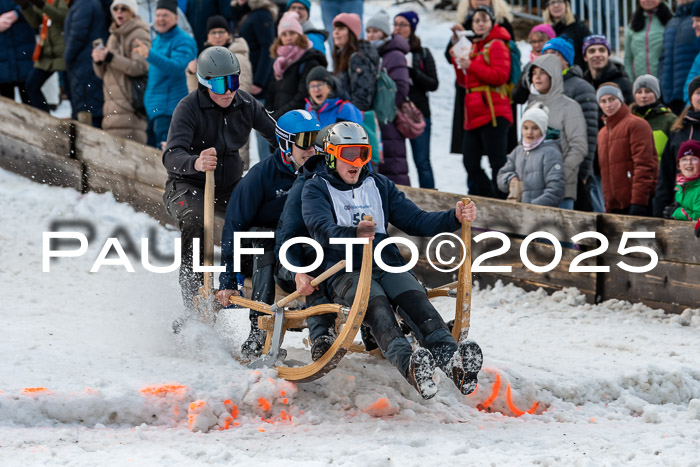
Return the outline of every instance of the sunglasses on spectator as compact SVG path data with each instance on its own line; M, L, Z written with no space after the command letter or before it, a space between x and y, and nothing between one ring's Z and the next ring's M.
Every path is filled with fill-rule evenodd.
M362 167L371 160L371 145L335 145L330 143L326 143L325 152L346 163L354 167Z
M114 7L113 6L112 11L117 12L130 12L130 9L127 7L122 5L118 5Z
M234 74L226 76L217 77L206 79L197 73L197 76L199 83L211 90L214 94L223 95L229 90L233 92L238 91L240 83L238 74Z

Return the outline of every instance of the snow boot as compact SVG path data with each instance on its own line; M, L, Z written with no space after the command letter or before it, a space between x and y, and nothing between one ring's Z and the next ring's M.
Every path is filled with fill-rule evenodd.
M314 362L322 358L325 353L329 350L332 345L334 341L333 337L329 335L322 335L315 340L311 348L311 357Z
M264 348L266 337L266 331L258 329L257 323L251 322L251 330L248 337L241 347L241 351L244 357L249 358L260 356Z
M421 348L417 348L411 356L406 376L407 381L416 389L423 399L428 400L435 396L437 392L437 386L433 380L435 362L431 353L427 349Z
M449 376L463 395L471 394L476 388L478 380L478 375L483 363L483 355L480 347L474 340L466 340L459 343L458 349L450 360L445 365L441 365L441 369Z

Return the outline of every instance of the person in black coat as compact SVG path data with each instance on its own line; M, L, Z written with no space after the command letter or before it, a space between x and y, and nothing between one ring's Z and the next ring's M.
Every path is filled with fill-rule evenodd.
M269 90L266 102L266 108L272 112L274 118L277 119L290 110L304 108L307 94L306 78L310 71L317 66L327 67L328 63L324 54L315 48L303 31L296 12L285 12L278 26L278 36L270 49L275 60L273 64L274 80L269 86Z
M414 161L418 172L420 188L432 189L436 188L430 160L431 113L428 92L436 91L439 84L435 62L430 50L422 46L420 39L414 34L419 21L417 13L413 11L406 11L396 15L394 19L394 33L402 36L408 40L411 53L406 56L411 57L408 70L411 81L408 97L423 114L426 124L423 134L410 140Z
M28 103L28 97L25 90L24 83L33 67L32 55L36 44L34 32L22 14L19 6L10 0L0 0L0 95L15 100L15 86L19 89L21 98L24 103Z
M633 85L626 72L623 65L614 62L610 60L611 54L611 47L606 37L602 35L591 35L585 38L583 48L584 56L584 60L589 66L584 75L584 79L592 84L596 91L602 83L613 82L619 86L622 91L625 100L625 104L629 105L634 102Z
M176 219L181 232L182 249L180 273L180 280L185 308L192 309L192 300L203 280L202 273L194 274L192 267L192 238L203 238L203 196L207 171L214 171L215 187L215 205L218 212L223 214L232 191L242 176L243 162L238 151L248 140L251 129L257 129L271 145L275 142L275 122L260 103L249 94L238 89L240 67L234 53L223 47L208 47L198 58L198 74L202 77L199 87L179 102L174 111L162 160L169 176L163 197L167 213ZM211 80L218 77L226 77L224 94L217 93L223 89L215 88Z
M64 56L66 65L73 119L78 120L78 115L89 111L92 125L99 128L102 120L104 100L102 85L102 80L97 77L93 69L91 55L94 41L99 39L106 43L107 32L105 28L104 12L99 0L79 0L71 2L64 24L65 44Z

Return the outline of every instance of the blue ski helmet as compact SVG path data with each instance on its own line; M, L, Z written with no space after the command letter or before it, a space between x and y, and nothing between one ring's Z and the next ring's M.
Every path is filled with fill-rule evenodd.
M291 110L280 117L277 121L275 132L277 141L282 153L284 164L291 164L289 157L292 151L292 145L295 144L302 149L307 149L314 145L315 140L321 126L317 118L312 114L305 110Z

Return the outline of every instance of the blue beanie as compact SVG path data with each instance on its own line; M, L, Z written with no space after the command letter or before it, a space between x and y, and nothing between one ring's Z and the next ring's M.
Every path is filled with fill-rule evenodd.
M284 11L289 10L290 5L294 3L299 3L303 5L307 10L310 14L311 3L310 0L289 0Z
M572 43L567 36L561 36L552 39L545 43L542 49L542 54L544 54L547 50L551 49L556 51L560 53L568 63L571 67L574 63L574 48Z
M396 15L396 17L400 16L407 20L409 23L412 31L415 33L415 31L419 22L419 18L418 14L414 11L409 10L409 11L402 12Z
M696 1L692 4L691 17L700 17L700 2Z

